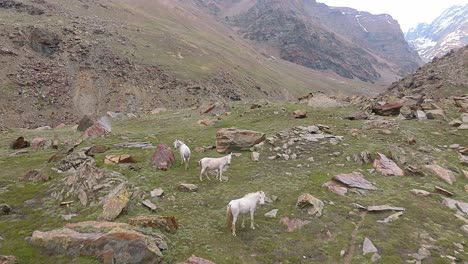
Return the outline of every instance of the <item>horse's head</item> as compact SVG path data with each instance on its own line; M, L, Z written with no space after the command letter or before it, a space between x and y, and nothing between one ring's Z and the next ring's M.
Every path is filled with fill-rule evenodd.
M180 145L181 144L179 140L177 138L174 142L174 148L177 149Z
M229 165L230 165L232 157L232 152L227 155L226 156L227 161L226 164Z
M257 192L259 193L259 203L261 204L265 204L265 193L262 191Z

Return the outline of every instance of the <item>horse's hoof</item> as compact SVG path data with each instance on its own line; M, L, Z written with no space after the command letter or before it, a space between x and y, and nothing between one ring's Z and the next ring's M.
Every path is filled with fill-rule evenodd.
M251 229L255 229L255 227L251 227Z

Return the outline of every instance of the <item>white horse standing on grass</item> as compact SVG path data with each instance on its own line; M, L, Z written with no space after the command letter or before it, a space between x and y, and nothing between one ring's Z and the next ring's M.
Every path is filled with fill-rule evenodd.
M189 167L189 160L190 162L191 153L190 149L186 144L181 141L177 139L174 143L174 147L175 149L179 148L180 150L181 160L181 164L184 163L185 165L185 169L188 169Z
M258 204L265 204L265 193L262 191L257 191L259 192L250 193L241 198L230 201L227 207L227 219L226 219L228 227L232 232L232 236L236 236L236 232L235 227L238 216L242 213L242 223L241 227L243 228L245 227L244 220L244 214L250 212L251 223L250 228L255 230L254 219L254 213L256 209Z
M210 158L206 157L201 159L199 163L201 169L200 176L200 181L202 181L202 177L204 172L206 177L209 181L210 179L207 172L210 170L217 170L216 176L218 180L218 177L221 182L222 180L222 173L227 167L231 163L232 153L220 158Z

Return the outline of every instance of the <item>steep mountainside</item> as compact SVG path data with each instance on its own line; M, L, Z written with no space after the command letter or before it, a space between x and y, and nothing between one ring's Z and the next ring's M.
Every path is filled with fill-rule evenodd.
M13 126L32 127L42 125L56 125L62 122L76 122L83 114L100 115L110 110L123 112L144 113L156 107L167 107L171 108L197 106L203 102L211 100L227 100L232 101L251 98L288 99L316 90L350 93L370 87L360 81L352 82L346 81L334 74L324 74L281 60L272 60L258 52L248 43L236 35L232 30L215 20L212 15L200 10L192 1L138 0L130 2L123 0L104 1L96 0L64 1L29 0L2 0L0 7L0 126Z
M441 57L452 49L462 47L468 43L468 4L461 6L454 6L446 10L430 24L422 23L415 28L408 31L405 37L410 44L418 51L423 60L429 61L436 56Z
M460 96L468 93L468 45L455 51L451 51L440 59L436 58L431 62L426 64L420 68L414 73L406 77L400 81L392 84L386 94L396 95L398 97L402 97L406 95L422 94L429 98L444 98L450 96Z
M212 12L216 14L244 37L254 42L267 53L310 68L321 70L329 70L347 78L357 78L364 81L383 81L394 80L397 76L401 77L415 70L422 62L415 51L408 46L397 22L388 15L373 15L348 8L333 8L316 2L312 0L288 1L247 0L239 1L199 0Z

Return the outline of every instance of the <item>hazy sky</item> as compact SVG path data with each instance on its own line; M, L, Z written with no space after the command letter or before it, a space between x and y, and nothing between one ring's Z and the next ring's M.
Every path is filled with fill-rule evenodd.
M431 22L446 9L454 5L463 5L468 4L468 0L390 0L329 0L317 0L317 2L321 2L331 6L341 6L350 7L362 11L367 11L373 14L378 14L385 13L390 15L399 22L403 32L406 32L409 28L414 27L421 22Z

